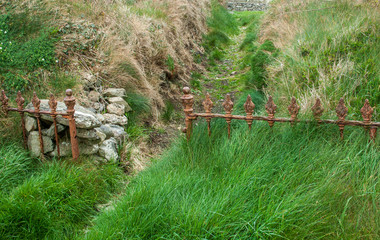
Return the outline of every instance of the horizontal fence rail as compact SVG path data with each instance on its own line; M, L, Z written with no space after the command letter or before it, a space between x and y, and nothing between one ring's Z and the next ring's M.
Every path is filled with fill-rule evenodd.
M276 118L275 115L277 107L270 95L265 106L268 116L253 116L255 106L250 95L249 94L243 108L245 109L246 115L232 115L232 112L234 104L229 94L227 94L223 104L225 114L211 113L214 105L210 98L210 96L207 92L206 98L203 102L205 113L194 113L193 107L194 103L194 98L190 92L190 88L186 87L182 89L184 94L181 98L182 104L184 109L186 126L183 130L189 140L192 133L192 125L193 121L200 117L205 119L208 125L208 134L211 135L211 118L225 118L228 128L228 138L230 138L231 132L231 123L232 119L241 120L245 120L247 123L250 131L253 121L267 121L270 127L273 127L276 122L285 122L290 123L293 125L298 122L306 122L304 123L316 122L319 124L336 124L339 128L340 136L343 141L344 135L344 130L345 126L361 126L368 130L371 139L375 141L377 133L377 130L380 126L380 122L373 122L372 119L373 109L370 105L368 99L365 102L361 110L363 121L346 120L348 109L345 105L343 98L341 98L336 109L338 120L322 120L321 117L324 111L320 100L318 97L312 109L314 120L303 120L297 119L300 108L294 96L291 100L288 110L291 117L289 118Z
M41 115L49 115L53 118L54 130L58 159L60 156L60 151L58 131L57 124L56 116L61 116L64 118L68 119L69 123L70 138L72 151L72 156L74 160L77 160L79 156L79 148L77 138L77 133L74 114L75 112L74 108L76 100L72 93L72 89L66 89L66 97L64 98L64 102L67 108L66 112L57 112L57 103L56 99L52 93L48 102L50 111L40 111L40 105L41 101L34 91L32 102L34 110L28 109L24 109L25 100L22 96L20 90L17 94L16 100L17 108L13 108L9 106L9 99L6 95L4 90L1 91L0 100L2 104L2 110L6 117L10 111L18 112L21 117L21 125L22 129L25 148L27 148L27 136L26 131L24 114L27 113L34 115L37 120L37 126L39 134L40 150L41 154L41 158L44 158L44 146L42 133L41 126Z

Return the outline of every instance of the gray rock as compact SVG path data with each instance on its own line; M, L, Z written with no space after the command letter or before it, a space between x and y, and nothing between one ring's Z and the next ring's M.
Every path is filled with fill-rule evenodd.
M128 112L132 110L132 109L129 105L123 98L119 97L112 97L108 99L108 102L112 104L112 103L116 103L124 106L125 108L125 112Z
M36 157L40 156L41 153L40 148L39 134L38 131L31 131L28 137L28 147L30 151L32 156ZM43 136L44 153L48 153L54 150L53 143L51 139L49 137Z
M70 142L66 140L67 141L60 141L59 145L60 147L60 156L63 157L67 157L72 156L71 144ZM50 156L54 157L58 156L57 151L57 147L55 147L54 151L50 153Z
M101 123L94 113L79 105L75 105L75 115L76 124L77 128L82 129L91 129L96 127L100 127ZM48 104L48 100L44 99L45 100L41 100L40 110L43 111L50 111L49 105ZM58 102L57 107L57 112L66 112L67 108L63 102ZM61 116L57 116L57 122L63 125L67 126L69 125L69 121ZM48 115L42 115L41 118L47 121L53 122L52 116ZM27 105L26 109L33 110L35 109L31 103Z
M79 145L79 150L80 154L87 155L93 155L98 153L99 149L99 145L97 144L86 144L85 142L81 142Z
M100 100L101 94L99 92L95 91L90 91L88 95L89 100L93 102L98 102Z
M117 142L114 138L110 138L110 139L104 141L100 146L99 150L99 154L100 156L105 158L107 161L111 161L115 162L117 161L119 156L118 157L117 146Z
M123 127L116 125L109 125L110 128L112 132L112 137L113 137L117 140L119 144L123 143L126 139L128 135L125 131Z
M103 91L103 96L108 97L124 97L126 96L126 92L125 89L121 88L108 88Z
M37 120L34 118L29 116L25 116L25 127L27 132L29 132L33 131L37 129Z
M104 120L105 123L109 123L110 124L124 126L128 124L128 120L126 116L119 116L114 114L110 114L106 113L108 114L103 114Z
M104 124L106 125L102 125L99 127L102 133L104 133L106 135L106 139L107 139L114 136L113 133L112 128L110 126L112 125L108 124Z
M53 123L49 128L50 129L42 129L42 131L41 131L43 135L51 138L55 137L55 128ZM59 124L57 124L57 131L58 133L63 132L61 131L65 130L65 127L63 125Z
M97 119L102 123L106 122L105 121L105 119L102 114L96 114Z
M106 138L106 134L103 133L100 128L97 128L93 129L78 129L77 132L77 137L80 138L90 140L98 140L102 141Z
M112 103L107 106L107 112L111 114L115 114L120 116L124 116L125 112L125 106L117 103Z

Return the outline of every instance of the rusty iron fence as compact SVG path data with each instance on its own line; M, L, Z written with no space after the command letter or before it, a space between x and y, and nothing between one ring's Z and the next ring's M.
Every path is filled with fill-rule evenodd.
M211 118L224 118L228 126L228 138L230 138L231 132L231 123L232 119L241 120L245 120L247 123L250 131L253 121L267 121L270 127L273 127L276 122L285 123L285 122L290 123L293 125L298 122L315 122L319 124L336 124L339 128L341 138L343 141L344 135L344 130L345 126L361 126L368 130L371 139L375 141L377 133L377 128L380 127L380 122L373 122L372 119L373 109L370 105L368 100L365 100L364 106L360 109L364 121L345 120L349 109L345 105L343 98L341 98L336 108L336 113L339 120L322 120L321 117L324 111L320 100L318 97L312 109L315 120L303 120L297 119L300 107L299 107L295 98L292 98L288 110L291 117L289 118L276 118L275 115L277 107L270 95L265 106L268 116L253 116L255 106L250 95L249 94L243 108L245 109L246 115L232 115L234 103L228 93L223 103L225 114L211 113L214 105L210 98L210 96L207 92L203 105L205 113L194 113L193 107L194 103L194 98L191 94L190 88L186 87L182 89L184 94L181 98L184 109L186 126L183 130L189 140L191 136L193 121L199 117L205 119L207 123L209 137L211 134Z
M2 110L6 117L10 111L19 112L21 119L21 126L23 134L24 145L27 149L27 133L25 125L25 120L24 116L26 112L27 113L34 115L37 121L37 126L39 134L40 150L41 154L41 158L44 158L44 146L41 125L41 115L50 115L53 119L55 138L56 145L57 149L57 153L58 159L60 156L60 151L58 131L57 124L57 116L61 116L69 121L69 128L72 152L72 156L74 160L77 160L79 156L79 148L77 138L77 133L75 119L74 115L75 111L74 109L76 100L73 94L71 89L66 89L66 97L64 98L64 102L67 108L66 112L57 112L57 101L53 94L51 94L48 103L50 111L40 111L40 104L41 102L34 91L32 102L34 110L28 109L24 109L25 100L22 96L21 92L19 91L16 98L17 108L13 108L9 106L9 99L6 95L4 90L1 91L0 100L2 104Z

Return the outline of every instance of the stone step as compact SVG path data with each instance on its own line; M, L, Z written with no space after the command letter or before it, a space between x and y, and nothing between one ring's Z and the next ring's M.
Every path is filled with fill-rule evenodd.
M229 0L227 3L227 9L231 11L265 11L267 8L270 1L271 0Z

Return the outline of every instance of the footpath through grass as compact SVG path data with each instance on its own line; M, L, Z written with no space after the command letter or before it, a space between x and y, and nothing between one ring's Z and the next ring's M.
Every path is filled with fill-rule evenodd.
M114 209L102 212L96 219L93 227L81 239L252 239L268 239L277 238L300 239L354 239L358 238L375 239L379 238L380 224L379 210L380 198L378 181L380 158L379 145L369 144L363 129L347 128L347 137L343 142L339 140L337 126L316 126L299 124L293 128L279 124L270 129L266 123L256 123L248 134L246 124L240 125L235 122L231 140L227 140L224 120L213 123L213 135L209 139L205 123L197 126L189 144L182 138L163 159L139 175L129 184L126 194Z

